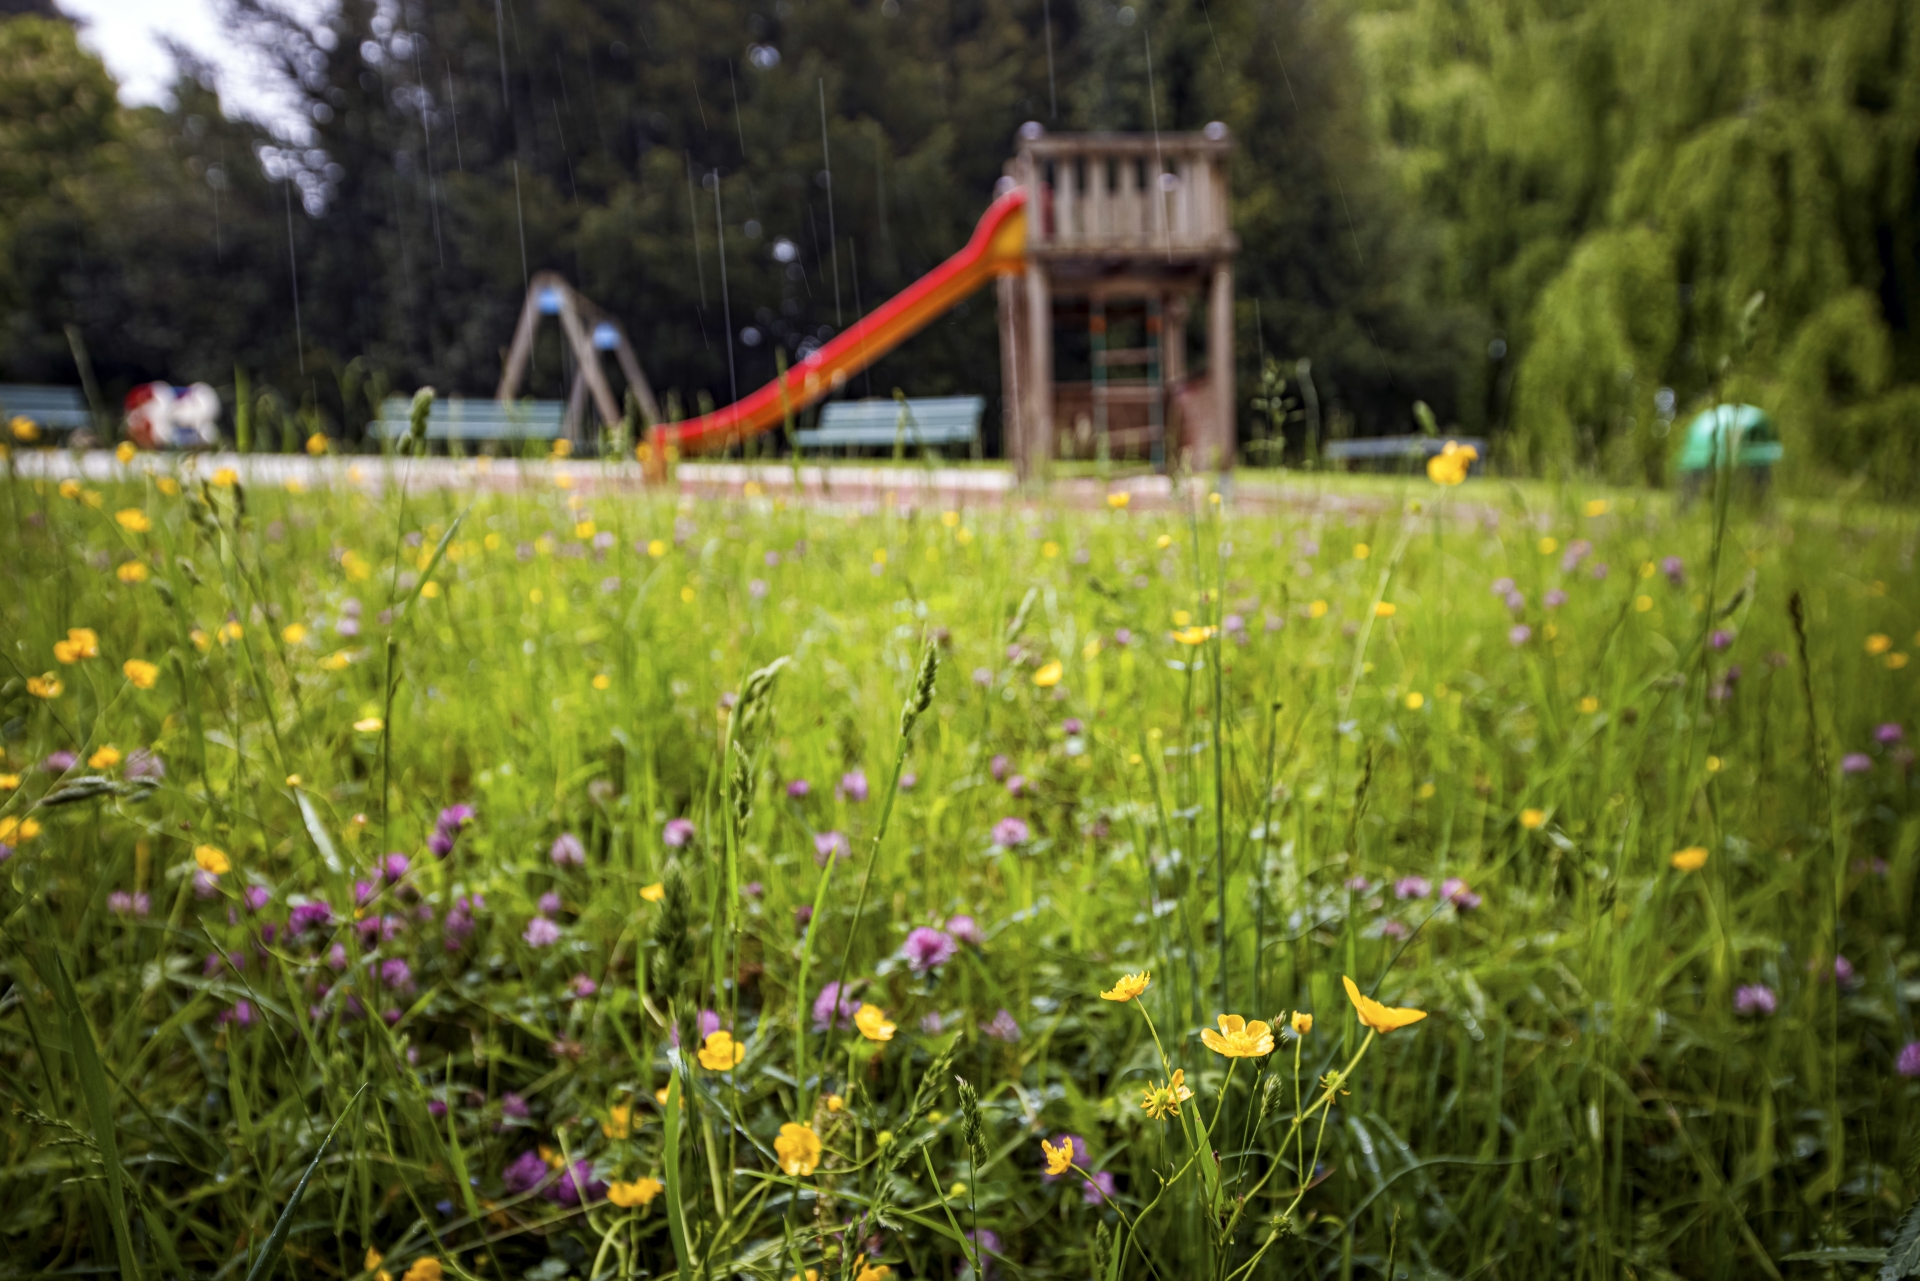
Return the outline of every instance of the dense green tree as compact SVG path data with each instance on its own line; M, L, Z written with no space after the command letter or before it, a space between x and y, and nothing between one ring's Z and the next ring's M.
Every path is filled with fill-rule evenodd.
M1919 331L1920 20L1903 0L1705 0L1681 6L1638 0L1540 4L1527 0L1355 0L1355 31L1370 85L1369 105L1407 186L1444 230L1443 296L1484 308L1498 331L1508 373L1493 383L1488 412L1512 425L1516 458L1535 466L1599 465L1621 476L1661 477L1671 417L1718 397L1738 396L1780 411L1795 458L1869 471L1882 490L1908 493L1920 475L1920 424L1909 413L1920 374Z

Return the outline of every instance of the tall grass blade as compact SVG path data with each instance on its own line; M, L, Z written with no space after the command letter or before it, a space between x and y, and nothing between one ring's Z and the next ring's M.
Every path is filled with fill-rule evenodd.
M294 1221L294 1215L315 1172L324 1158L337 1131L354 1110L360 1097L371 1082L362 1085L328 1131L314 1157L303 1173L247 1275L245 1281L263 1281L270 1273L283 1250Z

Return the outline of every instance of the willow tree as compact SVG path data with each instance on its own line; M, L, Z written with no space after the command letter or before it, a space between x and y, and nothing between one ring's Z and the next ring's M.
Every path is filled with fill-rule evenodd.
M1660 477L1674 413L1734 395L1780 412L1794 457L1868 473L1884 491L1908 491L1920 477L1920 423L1912 414L1919 382L1920 212L1920 20L1903 0L1703 0L1680 6L1645 0L1480 0L1354 0L1356 36L1370 79L1376 124L1391 142L1403 179L1444 225L1452 295L1485 306L1500 331L1513 397L1495 409L1508 418L1517 455L1539 467L1596 466L1615 475Z

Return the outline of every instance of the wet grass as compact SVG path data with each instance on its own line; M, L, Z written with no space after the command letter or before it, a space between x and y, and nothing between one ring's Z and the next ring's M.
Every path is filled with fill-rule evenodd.
M0 886L1 1231L11 1272L243 1276L310 1167L279 1265L317 1276L834 1276L1181 1277L1729 1277L1826 1274L1795 1252L1882 1248L1920 1185L1920 1088L1912 917L1920 835L1908 745L1916 728L1914 520L1847 509L1678 514L1645 495L1364 483L1378 510L1249 517L1195 492L1191 511L847 513L648 498L243 489L138 466L116 484L6 487L3 882ZM1243 1063L1198 1041L1222 1011L1281 1023L1311 1011L1313 1031ZM821 984L840 979L897 1032L814 1027ZM1429 1018L1367 1043L1340 977ZM669 1052L707 1017L745 1048L730 1072ZM1197 1095L1177 1118L1150 1119L1140 1098L1177 1066ZM1362 1049L1314 1146L1316 1082ZM1045 1182L1040 1139L1074 1134L1077 1172ZM938 685L908 734L901 724L930 651ZM804 1122L825 1144L815 1168L780 1130ZM1132 1004L1096 995L1143 969L1153 984Z

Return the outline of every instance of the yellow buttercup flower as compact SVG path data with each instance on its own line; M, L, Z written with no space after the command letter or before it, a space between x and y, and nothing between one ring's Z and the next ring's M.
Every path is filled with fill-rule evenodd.
M19 774L0 774L0 790L10 791L19 788L21 780Z
M156 482L156 486L162 494L169 496L178 496L181 491L181 487L178 480L170 476L162 476Z
M1296 1035L1304 1036L1312 1030L1314 1020L1312 1014L1296 1010L1291 1017L1291 1026Z
M297 645L303 642L308 633L308 629L303 625L296 622L288 625L282 629L282 640L289 645Z
M616 1181L609 1184L606 1195L609 1202L620 1208L642 1208L650 1204L664 1189L664 1184L650 1176L631 1181Z
M306 452L311 456L321 456L328 452L329 444L328 438L324 433L316 432L309 436L305 444Z
M1394 616L1397 612L1397 605L1391 602L1378 602L1374 607L1374 613L1376 617L1386 618Z
M1323 599L1316 599L1308 606L1308 616L1314 619L1323 618L1329 611L1329 604Z
M28 417L16 416L10 420L9 429L14 439L22 443L33 443L40 438L40 426Z
M1410 710L1419 710L1424 706L1425 695L1418 691L1412 691L1407 694L1404 699L1405 706Z
M1864 648L1867 654L1875 656L1885 653L1892 648L1893 642L1889 635L1876 633L1867 637Z
M1110 509L1117 510L1123 510L1129 506L1132 496L1130 492L1114 492L1106 495L1106 502Z
M746 1052L744 1044L736 1042L729 1031L722 1029L707 1035L697 1055L700 1065L711 1071L729 1071L743 1060Z
M1225 1057L1234 1058L1247 1058L1264 1056L1274 1050L1274 1041L1270 1025L1260 1020L1249 1021L1238 1015L1224 1014L1217 1016L1218 1032L1208 1028L1202 1031L1201 1040L1207 1048Z
M888 1281L894 1275L890 1265L869 1262L863 1263L859 1271L855 1276L854 1281Z
M142 533L150 531L152 527L151 519L141 510L136 508L127 508L116 512L115 520L124 529L133 533Z
M825 1106L830 1114L836 1114L844 1110L846 1105L844 1097L838 1094L828 1094L824 1100Z
M1469 444L1464 446L1450 439L1444 445L1441 452L1428 458L1426 469L1430 480L1439 485L1449 487L1458 485L1466 479L1471 464L1478 459L1477 449Z
M1605 499L1593 499L1585 503L1583 509L1584 514L1589 517L1598 517L1607 513L1610 508L1610 502Z
M641 898L646 901L656 903L663 901L665 897L665 888L663 882L656 882L641 888L639 892Z
M127 561L118 566L115 573L120 582L130 584L136 584L147 580L151 572L145 563L138 561Z
M1520 811L1519 820L1522 827L1531 830L1536 830L1544 825L1547 816L1543 809L1533 808L1527 808Z
M403 1276L402 1281L443 1281L443 1266L437 1258L429 1256L418 1259L409 1267Z
M231 488L238 482L238 475L236 470L232 468L220 468L213 473L211 481L214 486L222 488Z
M34 697L49 700L59 697L64 689L63 683L50 672L37 677L28 677L26 684L28 693Z
M89 767L96 770L110 769L122 760L122 753L115 747L109 744L101 747L89 756L88 761Z
M604 1136L611 1139L628 1139L631 1134L631 1104L613 1105L609 1110L608 1119L602 1123L601 1128Z
M351 664L351 657L349 653L343 650L328 655L320 660L320 666L325 670L335 672L343 670Z
M1371 549L1369 544L1362 542L1354 545L1353 550L1353 558L1357 560L1365 560L1369 558L1371 553Z
M1691 846L1677 851L1670 856L1670 863L1673 868L1682 872L1694 872L1704 867L1710 857L1707 848L1703 846Z
M789 1122L783 1124L774 1142L776 1156L783 1172L793 1177L801 1177L813 1174L820 1164L822 1149L821 1140L809 1124Z
M1172 615L1173 624L1177 628L1188 627L1192 622L1192 616L1187 610L1175 610Z
M1417 1009L1389 1007L1361 993L1351 978L1343 976L1344 987L1363 1024L1374 1031L1385 1034L1427 1018L1426 1012Z
M65 639L55 643L53 649L56 659L63 664L71 664L99 656L99 644L97 634L90 628L70 628Z
M20 818L7 816L0 819L0 844L10 844L21 843L34 838L43 830L40 822L32 817Z
M1114 985L1112 989L1101 993L1102 999L1117 1002L1129 1002L1146 991L1151 983L1151 971L1144 971L1136 974L1123 975Z
M1583 714L1590 714L1598 712L1601 706L1599 698L1589 695L1581 698L1578 703L1578 710Z
M605 673L598 673L591 679L590 684L596 691L604 691L610 688L612 682L610 676Z
M863 1037L871 1041L882 1042L890 1041L897 1030L897 1025L887 1019L883 1010L875 1005L863 1003L857 1010L854 1017L855 1025Z
M1161 1085L1149 1087L1143 1091L1142 1107L1152 1119L1161 1120L1171 1116L1176 1117L1180 1115L1180 1105L1193 1097L1193 1091L1184 1083L1184 1069L1176 1069L1169 1080Z
M1058 684L1064 675L1064 666L1059 660L1052 660L1045 664L1034 672L1031 678L1034 685L1043 688L1049 688Z
M1177 643L1187 646L1197 646L1203 644L1215 634L1215 628L1211 626L1201 626L1197 625L1176 629L1171 636Z
M194 859L199 868L211 875L223 875L231 870L232 864L228 855L220 849L210 844L201 844L195 848Z
M364 733L377 733L384 728L383 718L374 716L357 719L353 724L354 730Z
M1046 1164L1047 1175L1057 1176L1065 1173L1072 1165L1074 1154L1074 1144L1069 1140L1056 1149L1047 1139L1042 1139L1041 1144Z
M77 499L82 491L82 487L77 480L68 479L61 482L57 488L60 497L70 500Z

